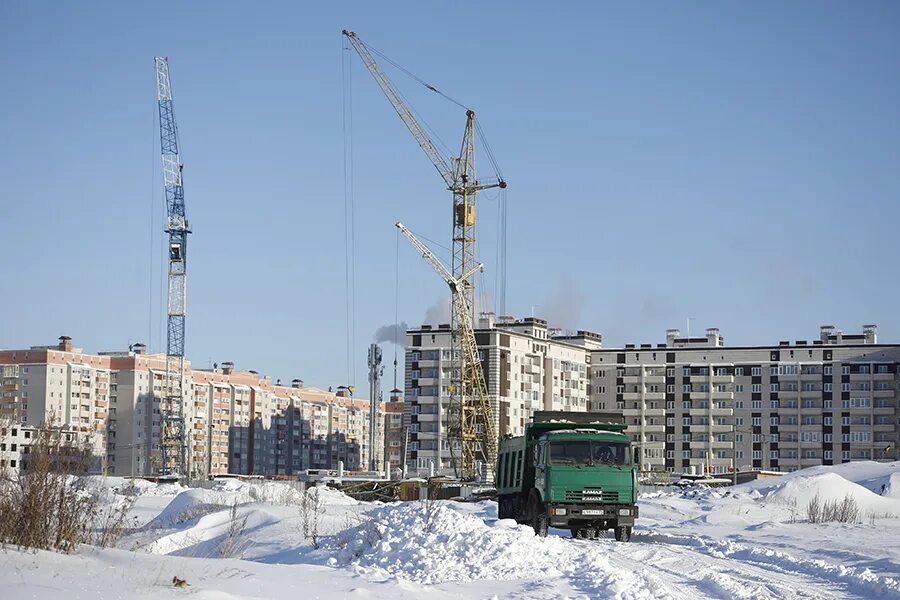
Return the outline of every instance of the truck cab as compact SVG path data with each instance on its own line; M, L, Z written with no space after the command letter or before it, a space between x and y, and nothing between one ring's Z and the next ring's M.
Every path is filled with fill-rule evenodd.
M525 435L501 440L496 473L498 496L498 516L531 525L538 535L546 535L549 526L570 529L574 537L593 538L601 531L613 529L617 540L628 541L637 513L637 467L630 438L623 433L625 425L619 416L603 416L586 413L535 413L535 421L527 426Z

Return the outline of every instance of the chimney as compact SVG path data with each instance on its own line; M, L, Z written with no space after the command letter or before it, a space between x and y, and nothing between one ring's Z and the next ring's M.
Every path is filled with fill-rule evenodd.
M821 325L820 328L820 338L823 344L828 344L830 341L830 336L834 335L835 331L835 325Z
M226 361L222 363L222 373L226 375L231 375L234 371L234 362L230 361Z
M864 344L877 344L877 324L869 324L867 325L863 325L863 332L865 339Z
M666 345L670 347L674 345L675 340L680 337L681 333L679 329L666 329Z
M485 329L490 329L494 328L496 315L492 312L481 312L478 324L478 328Z
M58 349L65 352L71 352L73 348L72 342L70 337L63 335L58 338L59 342Z
M723 345L723 339L721 336L718 328L706 328L706 337L708 342L711 346L718 347Z

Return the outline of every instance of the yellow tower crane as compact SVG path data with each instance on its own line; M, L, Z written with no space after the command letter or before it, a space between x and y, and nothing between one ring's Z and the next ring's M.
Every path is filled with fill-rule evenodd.
M507 188L472 110L464 107L466 120L459 156L446 156L439 151L402 96L374 59L373 52L389 60L361 40L356 33L344 30L343 34L356 51L364 64L417 143L437 170L452 195L452 263L445 279L451 287L453 308L451 312L452 348L455 366L451 370L451 387L454 394L449 413L451 457L454 452L454 442L462 448L462 477L474 479L476 475L475 455L480 455L492 470L496 446L494 420L483 373L477 353L472 325L474 321L474 274L479 270L476 266L476 195L480 191L492 188ZM497 176L492 179L479 181L475 174L475 143L476 131L484 144ZM435 88L416 78L430 90L450 99ZM404 228L400 228L412 243L415 238ZM470 339L473 359L466 346ZM453 467L459 475L459 467L453 459Z
M461 375L463 400L460 415L461 425L463 477L474 480L478 475L476 462L480 459L487 468L487 476L491 481L497 452L497 438L493 417L493 411L477 347L468 299L464 291L463 282L476 272L484 270L480 263L474 266L460 278L454 277L438 258L411 232L400 222L395 225L414 247L450 287L452 302L452 312L457 328L452 332L459 340ZM479 436L479 423L482 427Z

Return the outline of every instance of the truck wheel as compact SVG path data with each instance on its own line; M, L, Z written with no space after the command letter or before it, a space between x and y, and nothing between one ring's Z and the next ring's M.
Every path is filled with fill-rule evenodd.
M630 526L617 526L615 529L615 537L616 541L628 542L630 540L632 529Z
M537 536L541 537L545 537L548 535L549 525L549 520L543 505L534 497L532 498L530 516L531 514L531 524Z

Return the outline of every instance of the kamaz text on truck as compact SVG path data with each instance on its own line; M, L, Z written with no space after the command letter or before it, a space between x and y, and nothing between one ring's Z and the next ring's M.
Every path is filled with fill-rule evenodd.
M590 413L536 412L533 423L526 425L525 435L501 440L496 471L499 518L510 518L533 527L537 535L546 536L549 526L570 529L574 537L593 538L601 531L613 529L617 540L628 541L638 512L637 501L637 467L630 438L623 433L626 427L621 416Z

